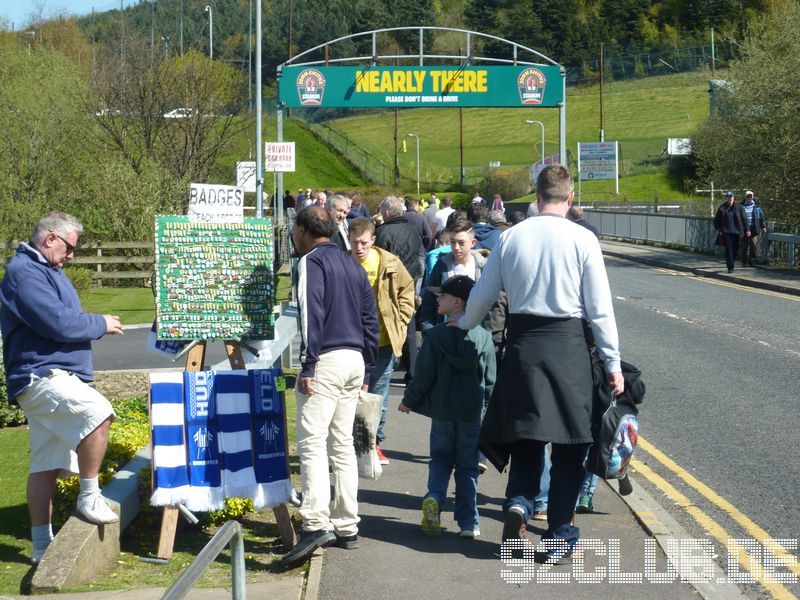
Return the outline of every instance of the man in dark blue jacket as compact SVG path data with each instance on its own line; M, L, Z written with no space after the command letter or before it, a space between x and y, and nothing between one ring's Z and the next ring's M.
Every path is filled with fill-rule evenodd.
M80 514L93 523L102 524L117 521L117 516L101 497L97 476L108 444L108 432L115 415L109 401L85 383L93 379L91 341L107 334L122 334L122 327L117 316L89 314L82 311L77 292L63 271L65 261L72 256L84 227L78 220L64 213L52 212L37 223L29 243L20 243L0 285L0 324L3 340L3 358L7 379L9 401L22 407L29 424L31 453L27 493L33 540L32 562L37 565L53 538L51 524L52 505L57 477L62 474L79 473L80 491L77 508Z
M367 382L377 354L379 331L375 299L364 269L348 254L341 251L330 239L336 231L336 224L330 213L319 205L302 209L297 215L291 238L300 257L296 275L296 291L300 318L301 344L301 368L296 387L297 411L297 447L301 468L303 534L299 542L281 561L287 567L303 563L319 547L336 544L344 548L356 548L358 541L357 514L358 468L353 442L353 426L359 392ZM336 496L331 504L329 465L332 465Z

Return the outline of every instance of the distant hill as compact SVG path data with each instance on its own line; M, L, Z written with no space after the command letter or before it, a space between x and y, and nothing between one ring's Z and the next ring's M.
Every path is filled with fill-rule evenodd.
M695 72L607 84L605 92L605 140L620 142L623 162L620 192L629 198L652 201L656 192L662 200L684 198L688 193L681 178L670 173L667 157L662 154L669 137L689 137L697 125L708 117L708 72ZM545 126L545 155L558 153L558 113L556 109L475 109L464 109L464 159L470 183L476 184L489 170L489 162L503 166L528 165L541 157L541 131L538 125L526 125L526 119L540 120ZM457 180L459 165L459 123L458 108L402 110L399 114L399 138L407 140L405 153L400 153L400 171L407 178L413 180L416 175L414 139L407 137L407 133L418 133L420 140L421 181ZM329 126L345 135L371 154L392 165L394 160L393 147L394 116L392 111L357 114L327 122ZM572 162L579 142L599 141L599 85L567 88L567 142ZM613 189L613 182L584 182L582 191L585 197L608 198Z

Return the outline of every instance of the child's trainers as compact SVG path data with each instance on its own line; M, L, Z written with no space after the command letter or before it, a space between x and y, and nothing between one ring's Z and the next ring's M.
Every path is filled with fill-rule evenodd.
M579 514L584 514L593 512L593 507L592 500L590 496L584 494L579 497L578 503L574 511Z
M470 539L474 539L480 536L480 531L477 527L473 529L462 529L459 533L460 538Z
M441 530L439 508L438 502L432 497L428 497L423 500L422 506L423 518L421 524L422 529L425 534L431 536L440 536Z

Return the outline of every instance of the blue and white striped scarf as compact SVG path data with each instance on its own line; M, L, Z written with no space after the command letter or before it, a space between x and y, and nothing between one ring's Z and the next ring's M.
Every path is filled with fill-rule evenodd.
M190 510L206 511L222 508L225 498L240 497L253 499L255 508L271 507L289 501L292 491L287 468L285 434L283 430L284 400L282 392L277 390L275 380L280 374L279 370L265 369L250 371L236 371L165 373L151 374L151 394L153 442L154 491L150 502L155 506L184 503Z

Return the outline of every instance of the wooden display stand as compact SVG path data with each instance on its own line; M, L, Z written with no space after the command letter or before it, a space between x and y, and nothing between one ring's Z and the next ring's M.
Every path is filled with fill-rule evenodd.
M179 510L175 506L164 507L157 554L159 559L172 559ZM296 540L295 533L286 504L281 504L273 508L274 514L283 545L288 550L294 547ZM200 341L187 352L186 371L200 371L204 363L206 347L206 341ZM242 370L246 369L239 342L235 341L225 341L225 346L231 368L235 370ZM286 425L286 416L284 410L284 439L288 462L288 443Z

